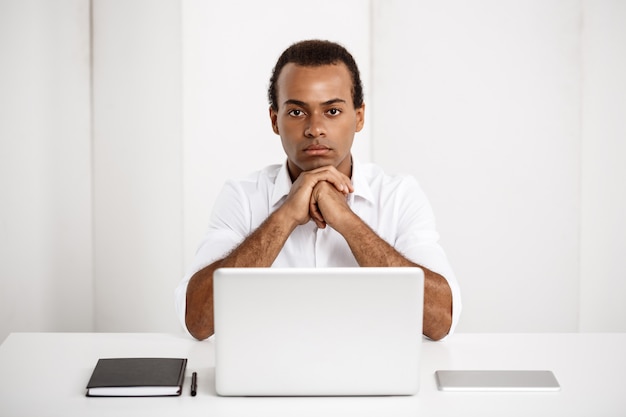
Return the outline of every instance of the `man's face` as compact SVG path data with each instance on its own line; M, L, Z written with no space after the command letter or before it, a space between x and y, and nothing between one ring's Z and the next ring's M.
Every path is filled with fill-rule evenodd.
M282 70L277 81L277 112L270 108L270 116L274 132L280 135L283 147L287 155L290 175L294 181L302 171L307 171L323 166L332 165L347 176L351 176L351 163L350 152L355 133L362 129L364 121L364 104L355 110L352 98L352 82L350 74L345 64L305 67L289 63Z

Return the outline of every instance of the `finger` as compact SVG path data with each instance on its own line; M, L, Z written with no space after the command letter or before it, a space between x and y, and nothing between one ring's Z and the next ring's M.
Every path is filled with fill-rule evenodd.
M321 222L317 220L313 219L315 223L318 228L323 229L326 227L326 223L325 222Z
M309 214L318 227L323 228L327 225L322 214L319 209L319 207L313 197L311 199L309 207Z
M350 178L340 172L333 166L328 165L305 173L316 183L321 181L325 181L331 184L339 191L346 195L354 191L354 188Z

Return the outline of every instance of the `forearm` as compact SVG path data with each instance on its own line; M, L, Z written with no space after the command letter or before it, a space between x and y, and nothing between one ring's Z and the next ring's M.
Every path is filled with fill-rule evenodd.
M261 226L245 239L242 243L223 259L217 261L194 274L187 285L185 323L190 333L199 340L206 339L214 333L213 307L213 274L216 269L226 267L267 267L271 266L294 227L292 222L285 221L280 212L275 212Z
M355 214L350 220L346 222L341 232L346 240L360 266L379 267L395 267L416 266L421 268L424 272L424 300L423 323L423 334L434 340L439 340L448 334L452 323L452 297L451 290L445 278L430 270L407 259L394 248L381 238L359 218Z
M357 215L350 211L338 221L331 225L337 232L341 234L346 241L359 266L364 267L400 267L415 266L415 264L408 260L393 247L378 235Z
M239 246L223 259L218 267L267 267L271 266L283 247L288 238L297 225L297 223L288 220L279 210L270 215L266 221L243 241Z

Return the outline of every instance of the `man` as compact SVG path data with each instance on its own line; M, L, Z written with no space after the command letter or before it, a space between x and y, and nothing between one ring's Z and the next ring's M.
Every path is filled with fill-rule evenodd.
M360 75L354 59L342 46L331 42L314 40L296 43L283 52L274 69L269 88L269 114L273 131L280 136L287 159L286 164L267 167L244 180L228 182L218 197L207 234L196 255L193 268L177 288L177 308L181 321L195 338L203 339L213 335L213 272L219 267L311 267L361 266L365 267L420 266L425 274L423 334L437 341L453 330L460 311L459 289L445 255L437 243L438 238L430 205L415 180L406 176L388 176L373 164L360 164L352 158L351 149L354 137L363 127L365 111Z

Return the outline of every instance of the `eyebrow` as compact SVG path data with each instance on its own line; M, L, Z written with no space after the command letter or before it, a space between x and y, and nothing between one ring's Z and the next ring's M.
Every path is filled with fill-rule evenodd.
M302 101L294 99L288 99L282 104L285 105L294 105L302 107L306 107L309 105L308 104ZM336 98L320 103L324 106L327 106L340 103L347 103L347 101L343 99L337 98Z

